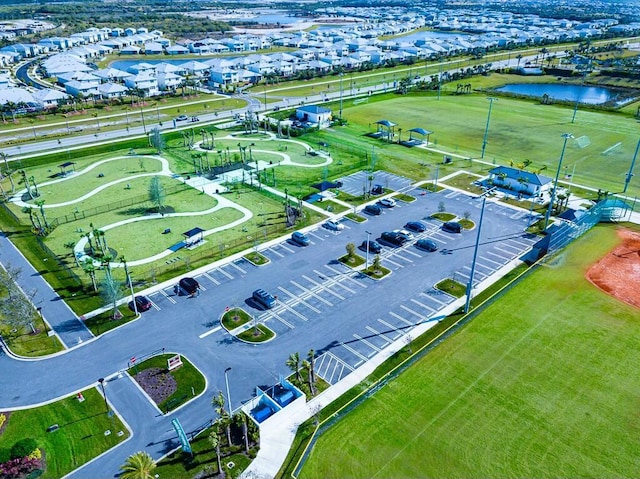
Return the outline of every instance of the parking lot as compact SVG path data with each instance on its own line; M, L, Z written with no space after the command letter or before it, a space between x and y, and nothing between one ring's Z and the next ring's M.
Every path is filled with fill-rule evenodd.
M380 216L371 216L362 224L343 219L344 230L333 231L320 226L306 232L311 242L306 248L286 240L260 251L272 262L264 267L257 267L242 259L209 270L196 276L201 286L201 296L194 305L203 300L214 304L211 321L203 323L199 338L209 342L218 334L227 334L214 319L227 306L241 306L276 332L275 345L262 345L266 354L280 355L292 352L277 346L278 342L300 345L297 350L303 351L313 348L316 352L316 366L318 375L333 385L394 341L399 340L419 324L442 319L441 310L456 299L434 288L436 282L448 277L466 285L470 278L472 253L477 233L476 229L456 234L443 231L441 222L427 218L444 202L447 210L460 216L467 213L477 222L482 201L458 192L445 190L439 193L422 195L417 189L414 203L398 202L394 208L384 208ZM474 279L474 286L529 250L538 238L523 232L530 220L528 212L487 201ZM414 233L415 239L398 248L385 245L380 255L382 262L393 273L382 281L375 281L335 261L346 253L345 244L352 242L358 245L370 235L373 240L383 231L401 228L410 220L421 220L426 226L426 232ZM150 296L156 309L180 307L190 299L169 287ZM258 308L249 298L255 288L263 288L277 297L276 307L268 310ZM437 243L439 250L430 253L415 247L415 240L427 237Z

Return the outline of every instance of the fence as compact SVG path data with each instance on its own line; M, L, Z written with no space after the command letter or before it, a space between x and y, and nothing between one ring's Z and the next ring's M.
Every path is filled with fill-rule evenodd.
M78 286L82 286L82 282L78 275L72 270L60 256L56 254L44 243L40 237L36 236L36 240L38 244L42 249L50 258L54 258L61 270L65 272L68 278L73 280Z
M57 217L50 221L50 225L54 228L62 224L69 223L115 210L129 206L142 204L149 201L149 194L145 195L140 195L124 200L103 205L85 210L73 212L74 213ZM180 183L175 185L164 188L165 194L171 195L191 187L185 183Z

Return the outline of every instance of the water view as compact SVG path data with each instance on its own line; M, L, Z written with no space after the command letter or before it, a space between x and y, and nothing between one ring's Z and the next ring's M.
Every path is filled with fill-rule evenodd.
M577 85L549 84L509 84L496 89L496 91L505 92L534 97L541 98L546 94L554 100L578 102L588 104L598 105L617 100L619 96L619 93L608 88Z

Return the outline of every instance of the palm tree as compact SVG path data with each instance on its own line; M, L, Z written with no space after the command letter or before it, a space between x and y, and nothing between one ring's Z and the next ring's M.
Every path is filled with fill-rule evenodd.
M316 383L315 368L315 353L314 349L310 349L308 353L307 358L310 364L309 373L311 380L314 384Z
M312 381L312 376L311 371L310 373L311 367L309 361L305 360L303 360L302 365L303 368L307 370L307 380L309 388L310 393L313 397L315 394L315 390L314 385Z
M218 471L224 478L224 472L222 468L220 446L220 442L219 433L215 423L211 432L208 437L209 442L211 446L215 449L216 453L218 467Z
M98 291L96 279L96 275L95 273L96 269L92 258L85 257L81 265L85 273L89 275L91 279L94 292Z
M45 229L49 230L49 226L44 212L44 206L45 200L41 199L35 201L35 203L39 208L44 222L45 228Z
M28 214L29 216L30 221L34 230L38 230L37 229L34 219L33 212L33 208L29 206L26 206L22 208L22 212Z
M249 440L248 433L247 416L242 412L238 412L233 417L234 422L237 426L239 424L242 428L242 432L244 441L245 453L248 454L249 452Z
M157 467L151 456L146 451L140 451L128 457L124 465L120 467L121 472L120 479L154 479L152 472Z
M296 379L299 383L301 382L300 371L300 357L298 351L290 355L286 363L286 364L294 373L295 371Z

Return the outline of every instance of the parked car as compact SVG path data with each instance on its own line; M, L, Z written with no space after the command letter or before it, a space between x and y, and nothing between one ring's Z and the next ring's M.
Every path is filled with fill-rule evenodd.
M340 231L344 229L344 225L335 220L328 220L324 223L324 227L330 230L335 231Z
M252 292L252 298L258 303L263 306L267 309L271 309L275 306L276 300L274 296L262 289L258 289Z
M367 245L369 253L378 254L382 252L382 246L376 241L368 241L364 240L360 246L360 249L366 252L367 250Z
M371 194L374 195L380 195L384 193L384 189L382 185L378 184L375 184L371 189Z
M447 232L454 233L461 233L462 229L462 225L458 222L450 221L451 222L446 222L442 225L442 229Z
M297 231L296 231L292 233L291 238L293 242L302 246L306 246L310 244L310 240L304 233Z
M418 233L426 231L426 227L422 222L418 221L410 221L405 224L404 228L411 231L418 232Z
M152 302L145 296L135 296L133 301L131 301L127 304L132 311L136 310L139 312L143 312L149 310L152 306ZM135 309L134 306L134 300L135 302Z
M427 239L420 239L414 244L417 248L425 250L431 252L438 250L438 246L433 240Z
M180 289L181 289L190 295L196 295L199 289L199 285L198 281L191 277L184 277L186 278L181 278L178 285Z
M388 207L386 208L391 208L396 206L396 201L392 198L384 198L378 201L383 206Z
M365 205L364 212L371 215L379 215L382 213L382 209L379 205L375 204L370 204L366 206Z
M405 244L408 240L406 236L396 232L390 231L392 232L382 232L380 239L384 242L393 246L401 246Z
M188 120L188 116L186 115L178 115L180 116L176 117L176 121L184 121Z
M414 235L410 231L402 229L393 230L394 232L404 236L407 240L411 240L414 239Z

